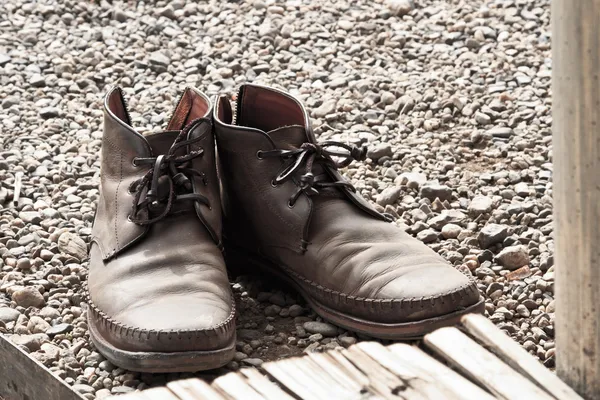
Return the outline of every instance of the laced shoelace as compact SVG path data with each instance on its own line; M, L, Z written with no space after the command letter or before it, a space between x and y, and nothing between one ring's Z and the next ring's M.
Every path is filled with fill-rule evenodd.
M202 139L202 136L188 140L184 140L188 132L184 129L177 137L167 154L154 157L137 157L133 159L134 166L150 165L154 166L143 177L133 182L129 188L130 193L135 193L132 210L129 216L130 221L139 225L149 225L160 220L169 214L176 201L192 201L204 204L211 208L208 198L198 193L193 193L193 187L190 177L199 176L206 187L208 183L205 174L189 167L190 161L203 155L204 151L202 148L177 156L177 151ZM141 210L156 211L162 204L164 204L162 211L155 217L138 216ZM166 178L168 182L168 190L165 190L163 183ZM144 195L144 188L147 190Z
M335 188L344 188L356 192L355 188L351 183L344 181L334 181L325 171L315 176L313 172L313 166L317 163L325 164L336 169L347 167L353 160L362 161L366 160L367 146L359 147L334 141L327 141L320 144L304 143L298 148L289 150L278 149L266 151L258 150L257 158L279 157L285 160L294 160L272 180L272 185L276 186L292 178L304 165L304 173L300 175L296 190L288 201L288 206L293 208L300 195L304 192L308 197L320 194L320 189ZM335 151L330 148L340 148L346 151ZM334 161L333 157L339 157L341 161Z

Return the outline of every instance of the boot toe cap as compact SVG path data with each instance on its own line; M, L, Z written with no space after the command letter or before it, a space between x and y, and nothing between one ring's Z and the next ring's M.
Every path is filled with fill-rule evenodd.
M235 309L233 299L226 301L215 295L205 294L194 296L180 293L161 296L155 299L151 299L141 304L132 304L112 316L108 315L92 302L90 302L90 322L103 340L122 350L136 352L166 352L207 351L222 348L230 344L235 335L234 321Z

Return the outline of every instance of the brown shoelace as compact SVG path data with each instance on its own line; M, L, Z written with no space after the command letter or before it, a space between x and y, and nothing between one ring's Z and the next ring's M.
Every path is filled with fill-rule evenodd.
M158 221L168 215L176 201L192 201L204 204L210 208L211 206L208 198L198 193L193 193L192 177L197 176L201 177L203 184L207 185L206 175L189 167L190 161L203 155L204 150L187 151L182 155L177 156L175 152L203 139L200 137L188 140L183 140L189 132L184 129L177 137L167 154L154 157L136 157L133 161L135 166L150 165L154 166L143 177L133 182L129 188L129 192L135 192L132 210L128 220L139 225L148 225ZM150 217L150 211L156 212L162 208L156 217ZM148 216L139 215L141 210L148 210ZM165 179L168 183L168 189L164 184Z
M332 177L325 172L314 175L313 170L315 163L325 164L336 169L346 167L353 161L362 161L366 159L367 150L366 146L358 147L334 141L327 141L321 144L304 143L298 148L290 150L277 149L266 151L258 150L257 158L279 157L285 160L292 160L272 181L272 185L278 185L290 179L304 166L304 172L296 183L298 187L289 200L288 205L293 208L299 196L304 193L308 196L318 195L321 189L336 188L347 189L355 192L356 190L351 183L344 181L332 181ZM333 157L340 157L341 161L334 161ZM331 148L344 149L335 151Z

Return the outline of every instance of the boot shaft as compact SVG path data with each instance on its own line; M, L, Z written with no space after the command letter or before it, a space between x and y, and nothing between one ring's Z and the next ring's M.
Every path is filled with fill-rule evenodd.
M160 158L164 160L184 157L188 154L202 153L200 157L191 158L186 164L180 163L177 167L185 166L190 170L201 171L203 175L187 176L186 171L179 175L178 179L189 181L187 192L200 194L208 199L206 204L193 201L178 202L175 206L171 204L172 212L182 213L187 210L198 216L214 241L220 246L221 238L221 220L219 186L216 172L214 139L211 120L212 104L204 94L193 89L187 89L182 96L165 131L144 136L131 127L131 120L121 90L113 87L104 99L104 128L101 153L101 171L100 194L92 232L93 241L99 245L103 260L110 259L139 241L149 232L151 224L137 223L137 220L150 220L164 210L167 195L171 189L180 193L182 189L172 186L174 177L179 172L163 163L158 169L147 161ZM159 192L159 197L151 207L140 207L153 189ZM156 180L147 179L150 175L157 176ZM136 188L142 181L146 187ZM190 145L176 146L189 141Z
M301 253L306 250L314 212L327 199L352 203L356 213L365 213L377 219L385 219L356 193L349 184L342 185L343 180L330 156L328 145L317 145L307 112L299 100L292 96L276 89L253 85L244 85L240 90L234 111L226 97L219 98L214 111L214 123L219 153L224 206L228 235L236 235L253 248L261 247L259 243L267 243ZM355 155L349 153L356 150L340 143L343 147L340 156L349 160ZM278 154L283 157L271 157Z

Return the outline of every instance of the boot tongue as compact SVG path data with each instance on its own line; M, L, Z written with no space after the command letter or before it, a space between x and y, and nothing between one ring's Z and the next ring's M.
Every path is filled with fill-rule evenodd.
M154 156L165 155L167 154L174 142L180 131L164 131L145 136L151 148ZM193 203L189 202L177 202L173 205L172 212L180 212L184 210L193 211ZM158 181L160 193L168 193L169 189L169 181L167 176L161 176ZM162 210L150 210L151 216L159 215ZM185 150L183 148L178 150L176 154L182 155Z
M161 132L155 133L145 136L152 150L153 156L163 155L167 153L171 147L175 139L178 135L180 131L165 131Z
M268 133L276 148L290 150L288 149L299 148L304 143L313 143L314 141L309 138L304 127L297 125L293 125L289 126L284 126L273 130Z

